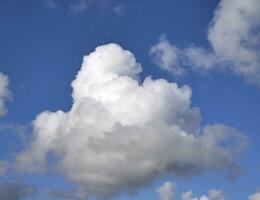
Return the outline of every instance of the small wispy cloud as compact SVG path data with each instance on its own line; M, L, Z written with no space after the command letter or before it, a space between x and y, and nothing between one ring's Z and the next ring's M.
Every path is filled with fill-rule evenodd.
M114 7L114 13L118 16L123 16L125 12L126 8L126 5L118 5Z
M59 7L57 0L45 0L44 2L44 6L49 9L55 9Z
M73 14L77 14L81 13L85 11L89 8L90 1L88 0L78 0L77 2L70 5L70 10Z
M151 47L149 53L152 58L153 62L157 65L163 70L169 72L174 75L179 76L183 74L184 72L184 68L181 66L180 61L181 61L180 58L181 50L176 47L170 43L166 36L166 34L162 34L159 38L159 39L158 43Z

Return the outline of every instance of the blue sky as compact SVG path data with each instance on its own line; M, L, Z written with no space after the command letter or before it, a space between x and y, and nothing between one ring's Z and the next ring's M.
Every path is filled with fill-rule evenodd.
M63 153L59 155L48 155L46 172L21 172L17 170L16 157L29 148L35 142L41 142L34 139L39 133L33 129L32 121L42 112L47 110L55 114L58 109L69 113L72 104L81 98L81 87L77 97L73 97L71 83L81 68L83 56L95 51L96 47L111 43L116 43L133 54L137 62L142 64L142 73L138 73L137 64L132 70L140 77L140 83L149 75L154 79L164 79L170 82L176 82L179 86L188 85L192 91L191 106L186 102L188 109L199 107L201 120L199 134L203 134L203 128L209 124L220 124L237 129L235 134L241 134L244 140L248 140L247 148L232 158L241 169L238 175L232 180L228 178L224 170L214 170L206 164L202 171L188 176L179 176L174 169L164 172L140 182L134 179L134 193L130 194L125 192L131 186L124 182L121 188L113 190L113 199L160 199L157 189L166 182L176 182L177 188L171 188L177 199L181 199L181 194L191 189L195 196L201 196L211 189L221 190L227 200L246 200L250 194L255 193L260 185L259 133L260 129L260 96L259 83L260 77L259 46L259 23L256 19L260 19L258 11L259 3L255 0L251 0L244 5L238 0L214 0L160 0L134 0L130 1L118 0L62 0L36 0L19 1L15 0L0 0L0 71L8 77L12 100L5 100L4 107L9 111L0 118L0 160L7 164L6 171L0 178L0 196L6 184L14 181L30 189L28 195L13 197L0 197L12 200L29 199L58 199L48 190L72 191L79 196L78 186L83 188L84 192L100 195L103 186L97 184L98 189L89 190L90 181L86 180L87 184L83 184L65 173L74 173L75 168L63 171L57 166L67 147L59 147ZM234 21L231 8L245 9L249 17L247 21ZM232 37L238 38L237 34L231 34L232 30L240 36L247 32L247 38L242 38L246 44L233 42ZM199 47L206 55L197 54L191 58L186 50L193 50ZM223 6L219 8L220 18L213 22L214 12L219 4ZM184 74L176 74L174 69L184 69ZM114 55L110 59L116 59L124 54ZM222 35L230 34L229 42ZM230 28L220 29L230 22ZM40 127L47 126L44 119ZM224 145L232 146L233 140ZM173 108L175 104L174 99L180 96L173 96ZM201 55L200 66L196 64ZM248 56L243 57L244 48ZM152 47L159 47L152 53ZM120 183L119 178L111 177ZM250 32L256 26L255 33ZM76 199L75 195L70 199ZM173 145L172 150L176 150Z

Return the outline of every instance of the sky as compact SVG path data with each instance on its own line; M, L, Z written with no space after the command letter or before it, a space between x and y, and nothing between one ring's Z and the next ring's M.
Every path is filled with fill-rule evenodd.
M134 0L130 1L120 0L0 0L0 200L97 200L102 199L127 200L260 200L260 135L260 4L259 0Z

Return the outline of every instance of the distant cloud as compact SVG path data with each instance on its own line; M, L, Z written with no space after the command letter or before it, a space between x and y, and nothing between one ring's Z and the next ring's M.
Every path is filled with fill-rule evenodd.
M139 81L139 75L142 70L141 64L137 62L134 55L116 44L109 44L97 47L95 51L84 57L81 69L72 83L73 93L72 91L73 104L69 112L60 111L55 112L45 111L39 114L33 122L33 130L34 134L32 143L22 153L17 156L17 167L21 170L31 171L44 170L49 152L57 156L57 164L68 180L78 185L80 194L108 196L124 191L133 191L149 183L162 174L171 173L186 177L198 174L206 170L226 171L232 176L237 174L238 168L234 160L235 155L246 139L236 129L219 124L208 125L204 128L200 128L200 114L199 109L191 106L191 90L187 85L181 86L163 79L155 80L148 76L143 82ZM231 140L234 146L229 146Z
M9 80L7 76L0 72L0 116L5 115L7 111L6 107L5 109L5 104L6 100L10 100L11 98L11 93L9 89Z
M36 188L33 186L26 183L22 181L16 181L12 182L0 183L0 200L21 200L29 198L27 197L32 197L36 192Z
M217 190L213 189L212 189L210 190L209 190L208 194L205 194L199 197L195 197L193 196L193 192L191 190L183 193L181 197L181 200L224 200L224 197L222 191Z
M175 194L176 184L172 182L166 182L156 190L157 194L158 194L159 200L174 200Z
M210 72L208 71L213 70L218 66L220 69L222 64L223 66L224 62L220 60L220 58L210 51L207 50L203 48L197 47L190 47L188 48L187 48L182 51L183 55L183 59L186 55L186 62L185 64L192 66L193 70L203 73L206 72Z
M156 193L158 194L158 200L172 200L176 199L185 200L225 200L225 198L223 193L221 190L211 189L206 193L208 194L203 194L200 196L194 196L193 192L191 190L182 193L180 198L175 198L176 188L177 187L176 183L166 181L163 185L156 189ZM248 200L260 200L260 192L256 192L255 194L249 195Z
M194 197L193 192L190 190L186 192L182 193L181 198L177 198L183 200L224 200L224 196L222 192L223 191L212 189L210 190L209 190L208 194L205 194L199 197ZM170 182L166 182L161 186L156 190L156 191L159 196L159 200L174 200L175 198L176 183Z
M163 60L163 56L169 54L174 54L171 52L179 52L179 58L182 62L175 62L178 61L178 56L171 59L170 65L163 66L169 70L176 70L176 66L181 67L189 65L195 71L205 72L213 70L217 70L222 66L230 70L235 74L244 78L249 82L260 87L260 6L258 0L249 0L245 1L237 0L221 0L221 1L218 7L215 11L214 17L209 27L207 38L212 48L209 50L199 47L190 47L183 49L178 48L174 45L166 42L169 48L164 48L164 52L160 54L160 52L155 55ZM161 45L162 41L160 40L156 46ZM161 65L157 63L162 68L163 61Z
M50 9L54 9L58 8L58 4L57 0L44 0L44 5L45 7Z
M70 8L71 12L76 14L81 13L85 11L89 8L90 0L76 0L76 2L72 4L71 4Z
M207 194L203 194L200 196L194 196L193 192L190 190L186 192L183 192L180 198L176 198L182 200L225 200L225 198L223 192L220 190L210 189ZM163 185L156 189L156 193L158 194L158 200L174 200L175 198L175 191L177 186L176 183L166 181ZM260 200L260 192L257 192L248 196L248 200Z
M114 7L114 11L116 15L121 16L123 16L125 12L126 8L126 5L118 5Z
M81 14L83 13L95 5L98 5L98 7L102 8L104 7L108 9L111 9L116 15L121 16L123 15L126 7L125 5L118 5L114 7L111 0L73 0L69 1L51 0L44 0L44 7L48 8L49 9L55 9L59 8L64 7L68 10L69 13L77 15L77 14Z
M92 3L96 1L97 0L74 0L69 2L71 3L66 3L61 1L55 0L44 0L44 6L49 9L56 9L65 4L65 6L69 7L69 11L74 14L78 14L83 12L87 10L92 4Z

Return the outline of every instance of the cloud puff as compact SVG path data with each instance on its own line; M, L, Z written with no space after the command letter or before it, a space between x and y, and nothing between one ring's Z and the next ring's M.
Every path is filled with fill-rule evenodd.
M44 169L50 152L55 155L58 168L62 171L69 181L78 184L80 192L90 195L111 195L125 191L132 191L151 182L160 175L167 173L174 173L180 176L186 176L195 175L206 170L215 170L228 171L231 175L236 173L238 169L233 159L237 146L230 146L229 141L238 145L245 140L236 129L219 124L209 125L201 131L200 124L200 113L198 108L191 107L191 89L187 86L179 87L176 83L172 83L162 79L155 80L150 77L145 78L144 82L140 82L138 77L142 69L132 53L122 49L118 44L110 44L97 47L95 51L84 57L82 66L75 79L72 83L73 93L73 104L70 110L66 112L60 110L56 112L45 111L39 114L33 122L34 138L28 148L17 157L17 167L22 170L36 171Z
M260 192L256 192L258 193L253 194L248 197L248 200L260 200Z
M11 93L8 87L9 87L9 81L8 77L0 72L0 116L6 114L7 110L5 107L5 102L6 100L10 100L11 96Z
M210 190L209 191L207 195L203 195L200 197L195 197L194 198L193 193L192 191L184 192L181 197L181 200L224 200L224 195L223 197L222 191L212 189Z
M211 70L218 70L221 66L229 69L234 73L245 78L248 81L256 85L260 86L260 40L260 5L258 0L249 0L245 1L241 0L222 0L214 13L214 17L209 27L207 37L211 47L213 47L210 50L199 47L194 47L194 46L183 49L181 49L172 44L167 43L167 48L164 47L162 51L156 51L155 58L157 60L164 60L165 55L174 55L170 60L170 65L163 65L163 63L156 62L160 66L167 66L167 72L175 69L176 65L180 68L179 63L183 67L189 65L194 70L203 72ZM152 49L157 46L162 46L165 42L160 41L157 45L153 46Z
M34 195L36 191L36 188L33 186L21 181L15 181L13 182L1 183L0 186L0 200L20 200L25 199Z
M200 197L194 197L193 192L190 190L186 192L182 193L181 198L179 199L184 200L224 200L224 197L222 191L213 189L212 189L208 191L208 194L205 194ZM175 194L176 184L172 182L166 182L155 191L159 194L159 200L171 200L175 199Z
M165 34L162 34L159 39L159 41L156 45L152 46L149 52L150 56L153 58L153 62L157 65L163 70L167 71L173 74L174 75L182 75L184 71L184 70L181 65L180 60L181 50L180 50L169 42L169 40L167 39Z
M172 182L166 182L161 186L156 190L156 191L159 197L159 200L173 200L174 198L174 191L176 188L176 184Z

